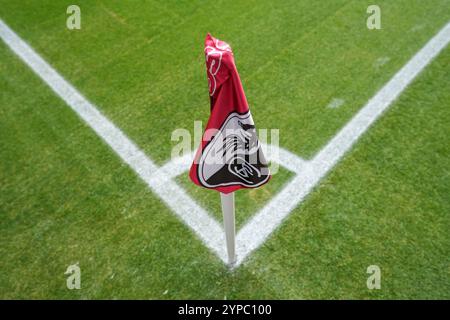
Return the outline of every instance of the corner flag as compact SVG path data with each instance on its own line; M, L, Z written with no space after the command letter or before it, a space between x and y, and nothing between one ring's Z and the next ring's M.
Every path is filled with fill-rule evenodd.
M256 188L266 183L270 178L270 173L257 136L255 127L235 64L232 51L229 44L214 38L209 33L205 40L205 53L211 108L211 114L189 174L192 181L199 186L220 191L228 257L228 261L231 267L236 261L235 238L235 204L233 192L241 188Z
M217 190L225 194L232 192L241 188L254 188L263 185L270 179L270 175L267 163L258 140L255 127L235 64L232 51L229 44L214 38L209 33L205 40L205 54L211 106L211 114L202 138L201 144L190 170L190 178L196 184L203 187Z

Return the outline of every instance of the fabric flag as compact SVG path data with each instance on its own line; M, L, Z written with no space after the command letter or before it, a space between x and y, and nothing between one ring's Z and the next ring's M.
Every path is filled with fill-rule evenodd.
M211 113L199 148L197 152L190 170L190 178L197 185L219 191L226 194L242 188L254 188L265 184L270 178L270 173L257 136L255 127L235 64L232 50L228 44L215 38L208 34L205 40L205 53L211 108Z

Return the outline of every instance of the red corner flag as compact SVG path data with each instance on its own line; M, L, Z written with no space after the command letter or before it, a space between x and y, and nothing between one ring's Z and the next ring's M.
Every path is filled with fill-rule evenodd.
M216 190L226 194L242 188L253 188L261 186L271 178L267 163L261 149L257 136L255 127L234 61L232 50L228 44L215 38L208 34L205 40L205 51L207 72L211 105L211 114L204 133L200 147L197 152L190 170L190 178L197 185Z

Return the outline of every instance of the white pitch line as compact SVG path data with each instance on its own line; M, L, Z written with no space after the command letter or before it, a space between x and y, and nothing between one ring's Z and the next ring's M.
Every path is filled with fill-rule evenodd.
M250 253L261 245L289 214L335 165L362 135L381 115L407 87L416 77L450 42L450 22L436 35L378 92L330 141L312 160L307 162L307 166L278 194L239 231L236 238L238 245L237 252L238 260L235 266L239 266Z
M159 181L153 178L158 168L126 135L109 120L92 104L84 97L15 33L0 19L0 36L7 46L19 57L63 100L115 151L124 162L128 164L167 205L202 239L204 243L224 261L227 261L226 253L223 247L224 239L222 226L200 207L173 181Z
M301 172L306 165L307 161L287 150L279 146L273 145L262 144L262 148L264 153L269 161L278 163L284 167L292 172L297 173Z
M352 146L360 137L381 115L397 98L426 66L447 46L450 41L450 22L445 27L426 44L419 52L415 54L403 68L395 74L393 78L358 112L353 117L327 144L314 158L315 170L318 170L323 175L336 164L339 160Z

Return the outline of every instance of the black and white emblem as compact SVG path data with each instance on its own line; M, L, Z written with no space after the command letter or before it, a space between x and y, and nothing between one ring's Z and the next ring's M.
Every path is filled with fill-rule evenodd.
M253 120L250 113L240 114L236 112L232 112L226 119L220 129L216 131L210 141L204 149L200 158L197 172L200 183L206 187L212 188L222 186L240 185L251 188L259 186L267 182L270 177L268 166L261 149L257 136Z

